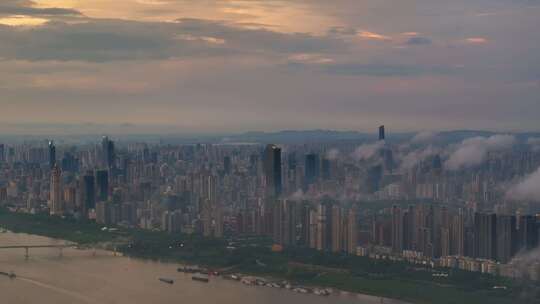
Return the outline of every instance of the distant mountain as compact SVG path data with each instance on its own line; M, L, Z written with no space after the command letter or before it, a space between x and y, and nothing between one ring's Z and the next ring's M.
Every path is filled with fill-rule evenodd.
M378 140L378 134L375 129L373 133L353 131L343 131L316 129L312 130L287 130L272 132L257 132L253 131L237 134L175 134L174 132L162 133L157 130L152 133L141 134L135 129L133 133L127 133L121 134L112 132L108 133L106 126L100 126L100 133L96 132L83 134L75 132L71 134L58 134L54 133L29 135L14 135L0 134L0 142L19 142L38 141L47 138L53 138L64 144L88 143L97 142L103 134L108 134L113 138L122 142L140 142L174 144L221 143L254 143L265 144L270 143L285 144L347 142L352 143ZM445 144L459 142L467 138L479 136L487 137L497 134L513 134L522 142L526 142L527 138L540 136L540 132L526 132L520 133L473 130L454 130L452 131L440 131L434 143L438 144ZM393 132L387 129L386 138L388 142L397 143L407 141L414 137L417 133L413 132Z

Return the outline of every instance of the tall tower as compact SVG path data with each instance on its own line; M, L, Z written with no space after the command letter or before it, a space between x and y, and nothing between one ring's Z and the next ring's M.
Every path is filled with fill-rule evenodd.
M340 252L343 250L342 241L343 216L341 207L338 205L333 205L331 211L331 252Z
M317 154L313 153L305 155L305 186L304 184L306 191L309 186L309 185L314 184L317 180L319 176L319 158Z
M332 217L332 205L327 202L323 202L318 205L318 209L317 216L318 214L317 223L317 237L316 248L321 251L328 251L332 249L332 227L331 223Z
M55 166L56 162L56 148L54 143L55 142L51 140L48 144L48 151L49 161L49 165L51 169Z
M266 148L264 154L264 169L265 173L267 190L269 195L277 197L282 193L282 181L281 158L281 148L273 144L269 144Z
M5 148L4 144L0 144L0 163L4 162L5 158Z
M392 208L392 248L393 252L397 253L401 253L403 249L403 231L402 214L401 210L402 209L395 205Z
M61 215L64 211L62 198L61 179L61 172L60 168L55 164L51 171L50 194L50 215Z
M109 184L108 171L104 170L97 170L96 173L97 199L100 201L107 201L109 194Z
M347 234L346 232L347 237L346 242L346 251L350 254L354 254L356 253L357 241L357 218L356 211L353 206L348 212L347 219L346 224L347 222L347 228L346 226Z
M115 157L115 149L114 142L107 137L108 136L103 136L102 141L102 156L103 166L109 169L110 169L114 167Z
M92 171L87 171L86 175L83 178L82 190L83 196L83 204L84 210L92 209L95 208L95 178Z
M379 140L385 140L385 126L383 125L382 124L379 128Z

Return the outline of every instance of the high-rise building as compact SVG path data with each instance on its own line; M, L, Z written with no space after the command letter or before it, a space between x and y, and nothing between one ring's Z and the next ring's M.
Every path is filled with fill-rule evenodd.
M385 140L385 126L383 125L382 124L379 128L379 140Z
M317 181L319 174L319 158L317 154L313 153L305 155L305 188L306 190L309 186L309 185L313 184Z
M301 229L299 237L298 244L305 247L309 247L309 241L311 236L310 225L310 218L311 206L307 203L302 203L298 209L299 211L299 222L301 226Z
M62 171L65 172L74 172L78 171L78 160L72 153L68 152L66 152L63 157L61 161Z
M201 204L201 218L203 226L203 236L210 237L219 238L223 236L223 214L221 206L217 203L213 203L208 199L204 199Z
M70 186L66 187L64 187L63 192L63 203L64 211L66 212L70 212L74 210L75 209L76 199L76 194L77 192L76 187Z
M350 208L347 214L346 227L345 251L350 254L356 254L356 250L358 237L357 226L357 216L355 208Z
M271 203L272 209L272 238L274 243L283 245L284 231L283 233L284 227L283 223L285 215L285 210L284 201L280 200L276 200L278 201Z
M379 164L380 165L375 165L368 168L368 170L366 180L366 191L369 193L373 193L379 191L381 185L381 181L383 176L383 167Z
M95 178L96 184L97 200L100 201L107 201L109 196L109 184L108 171L106 170L100 170L96 171L96 180Z
M297 223L297 209L296 202L289 200L279 200L274 204L273 215L273 237L274 243L279 244L285 246L293 246L297 245L297 233L296 229Z
M50 168L52 168L55 166L56 162L56 149L55 145L53 141L49 141L48 146L48 160Z
M103 136L102 141L102 158L103 166L106 168L110 169L114 167L115 161L115 147L114 142L107 137L108 136Z
M50 188L50 215L62 215L64 211L63 205L63 201L62 199L63 195L61 187L61 172L60 168L55 164L51 171Z
M453 218L452 227L452 236L451 253L452 255L465 256L465 221L463 209L459 209L458 214Z
M403 229L402 214L401 210L402 209L395 205L392 208L392 248L393 252L397 253L401 253L403 250Z
M5 160L5 146L4 144L0 144L0 163L4 162Z
M227 175L231 174L231 157L229 156L225 156L223 160L224 172L225 175Z
M343 233L343 216L341 207L338 205L333 205L331 209L331 219L330 217L331 223L330 222L331 230L331 252L341 252L343 249L343 237L342 239Z
M330 180L331 178L331 161L327 158L323 158L321 162L321 176L323 180Z
M181 230L182 213L178 210L174 211L165 211L162 215L162 220L161 222L162 226L162 230L167 232L171 234L180 232Z
M496 258L498 262L505 263L509 262L516 250L517 238L516 223L516 219L514 216L506 215L498 215L496 219Z
M95 178L92 171L87 171L86 175L83 176L82 191L82 204L83 204L82 208L83 210L87 210L95 208L96 199L95 198Z
M415 223L414 219L415 213L414 206L409 206L407 210L403 213L403 248L409 250L414 250L414 241L415 227Z
M496 229L496 215L494 214L474 213L474 234L475 244L474 257L480 258L491 259L495 259L496 257L497 244L496 243L497 238Z
M530 250L537 247L539 242L539 226L535 217L533 216L519 216L517 226L518 224L517 246L516 250Z
M313 249L317 249L319 247L318 244L319 236L318 232L319 220L318 211L316 210L311 209L309 212L309 238L308 247Z
M327 202L323 202L318 205L317 220L317 246L316 244L317 249L323 251L327 251L331 250L332 246L332 227L331 223L332 213L332 205Z
M264 154L264 168L266 181L266 185L267 191L269 195L277 197L281 195L282 191L282 180L281 157L281 148L273 144L269 144L266 148Z

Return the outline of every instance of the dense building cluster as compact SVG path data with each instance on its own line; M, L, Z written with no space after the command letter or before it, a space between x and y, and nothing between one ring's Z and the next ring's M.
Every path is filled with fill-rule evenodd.
M274 240L276 250L292 246L306 247L328 252L366 255L370 253L401 257L411 257L450 262L449 257L487 260L507 264L517 253L537 248L540 228L539 219L535 214L540 210L539 201L531 200L517 202L507 197L504 186L540 168L540 152L524 147L487 151L480 162L468 167L449 169L447 163L450 156L446 148L417 148L410 142L386 142L384 127L380 127L379 140L371 143L348 141L275 145L232 143L206 144L150 144L126 142L118 145L106 136L99 144L59 145L52 141L0 145L0 203L24 212L49 214L53 216L68 216L83 220L94 220L100 224L156 229L172 233L200 234L208 237L239 236L266 236Z

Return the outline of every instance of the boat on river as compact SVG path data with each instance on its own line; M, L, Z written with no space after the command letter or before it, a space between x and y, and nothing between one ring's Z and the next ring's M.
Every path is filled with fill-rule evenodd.
M0 271L0 275L5 276L11 279L15 279L16 277L15 273L13 272L8 272L10 273L6 272Z
M174 282L174 280L166 278L159 278L160 281L168 284L173 284Z
M192 280L201 282L208 283L209 281L209 276L204 274L197 274L192 276Z

